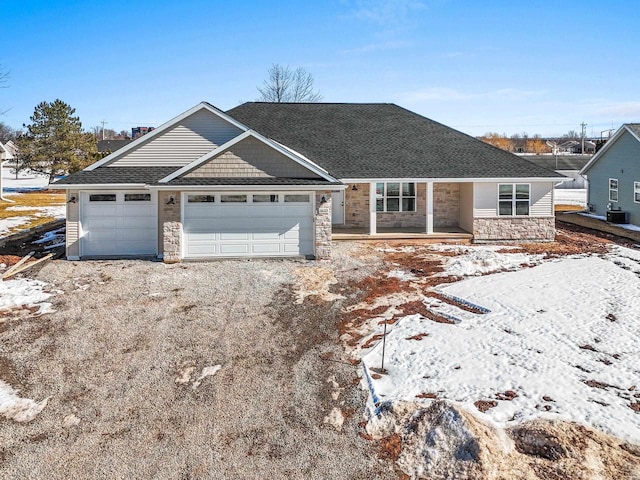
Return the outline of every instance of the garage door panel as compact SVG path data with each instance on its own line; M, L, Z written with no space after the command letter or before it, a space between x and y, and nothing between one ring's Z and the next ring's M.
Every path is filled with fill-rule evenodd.
M117 227L123 229L155 229L157 220L155 218L147 216L145 217L135 217L127 216L125 217L120 217L118 223Z
M99 230L116 229L118 226L118 218L114 216L115 217L93 217L87 221L83 222L83 227L86 231L90 232L95 230Z
M235 232L220 232L219 237L220 242L229 241L234 242L243 241L247 242L250 238L250 233L248 232L241 233L239 232L233 233Z
M288 203L280 202L258 203L218 203L216 208L202 208L204 204L186 203L184 212L185 256L189 257L228 256L287 256L313 254L313 212L311 203ZM250 191L246 198L252 199ZM281 191L280 199L284 198Z
M145 242L149 243L155 238L156 234L155 229L137 229L133 230L118 230L117 241L126 241Z
M149 206L141 206L134 204L126 204L121 207L121 215L128 217L148 217L153 215L155 209Z
M281 245L277 244L269 243L271 244L253 244L252 253L256 255L274 255L284 253Z
M249 253L249 244L233 244L219 244L219 250L221 255L245 255Z

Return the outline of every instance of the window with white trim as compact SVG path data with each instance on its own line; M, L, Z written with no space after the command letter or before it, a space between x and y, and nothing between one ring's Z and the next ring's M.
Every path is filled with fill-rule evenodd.
M640 203L640 182L634 182L634 202L636 203Z
M499 216L528 216L530 209L530 184L499 184Z
M416 184L407 182L380 182L376 184L376 212L416 212Z
M609 181L609 201L614 202L618 202L618 179L610 178Z

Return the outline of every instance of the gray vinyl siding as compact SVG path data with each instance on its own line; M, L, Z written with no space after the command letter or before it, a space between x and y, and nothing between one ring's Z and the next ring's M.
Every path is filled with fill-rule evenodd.
M218 155L184 176L189 178L206 177L211 178L262 177L311 178L319 178L317 174L313 173L305 167L283 154L253 137L249 137L234 145L228 150Z
M197 159L242 133L239 128L206 110L199 110L168 130L155 137L150 137L150 141L145 142L112 161L107 165L120 167L131 166L183 166Z
M586 172L588 180L588 202L593 208L596 215L606 216L607 210L607 204L611 203L613 209L620 209L629 213L629 220L631 224L640 225L640 204L634 202L634 182L640 182L640 142L628 132L624 132L602 155ZM618 180L618 202L609 202L609 178L614 178Z
M498 185L503 182L479 182L474 184L473 192L474 204L474 218L481 218L498 217ZM525 183L530 185L530 217L546 217L553 216L553 182L519 182L516 180L507 183Z

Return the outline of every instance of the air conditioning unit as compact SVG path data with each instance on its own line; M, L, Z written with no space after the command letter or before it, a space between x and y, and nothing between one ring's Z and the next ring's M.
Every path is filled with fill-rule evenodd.
M628 223L627 220L627 212L621 211L607 211L607 222L618 224L624 224Z

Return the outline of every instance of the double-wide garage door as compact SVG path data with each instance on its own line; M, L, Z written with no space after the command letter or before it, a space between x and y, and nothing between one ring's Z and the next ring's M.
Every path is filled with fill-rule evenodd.
M153 255L157 254L158 235L157 230L157 194L149 191L98 191L94 192L82 192L80 209L81 215L81 256L122 256Z
M275 192L269 193L234 192L233 194L205 193L184 193L183 198L183 228L184 258L252 256L280 256L313 255L314 249L312 193Z

